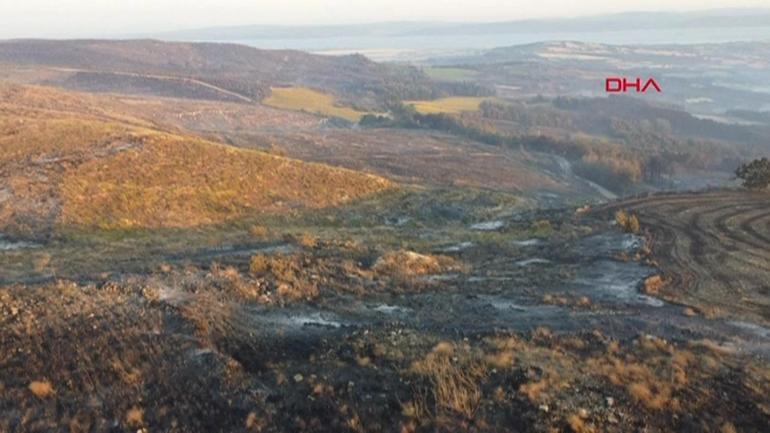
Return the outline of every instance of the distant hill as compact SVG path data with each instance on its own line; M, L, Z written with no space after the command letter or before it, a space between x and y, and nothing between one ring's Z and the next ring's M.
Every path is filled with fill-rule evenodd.
M440 26L434 26L408 31L409 35L463 35L507 33L570 32L622 31L630 29L638 30L737 27L770 27L770 9L718 9L692 12L631 12L584 17L557 19L538 19L481 23L457 23Z
M242 41L260 39L301 39L347 37L387 37L457 35L472 35L508 33L570 32L620 31L631 29L641 30L734 27L770 27L770 9L734 8L684 12L632 12L584 17L557 19L535 19L477 23L439 22L386 22L363 24L315 26L288 26L254 25L214 27L155 33L146 36L169 40L205 40Z
M552 41L495 48L466 55L457 55L433 59L427 62L431 67L426 69L434 76L459 75L472 77L478 84L497 88L500 95L517 98L540 95L553 96L606 96L604 85L608 76L654 78L662 85L662 93L636 95L652 101L673 104L692 113L720 116L728 110L770 110L770 95L767 84L770 80L770 42L739 42L704 44L620 45L564 41Z
M392 183L382 178L359 172L285 158L253 150L240 149L177 132L164 131L137 117L102 107L98 96L64 92L48 88L0 84L0 193L0 231L17 235L41 234L59 226L91 226L115 228L148 227L189 227L220 223L248 216L338 205L391 187Z
M104 40L79 40L63 41L41 40L13 40L0 43L0 64L5 64L4 68L33 68L33 72L23 71L20 75L27 77L37 74L42 78L37 83L53 84L79 90L115 92L223 100L242 102L258 101L268 95L270 86L300 85L325 90L336 94L348 102L362 108L380 107L390 98L420 98L440 96L442 92L427 76L414 67L375 63L360 55L336 56L323 56L288 50L263 50L236 44L202 43L174 43L151 40L108 41Z

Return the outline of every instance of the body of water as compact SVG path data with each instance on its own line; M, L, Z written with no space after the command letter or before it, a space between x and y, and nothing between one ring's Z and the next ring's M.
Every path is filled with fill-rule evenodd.
M229 41L267 49L293 49L328 54L338 54L361 53L378 60L410 60L450 54L508 46L550 41L574 41L623 45L632 44L682 44L715 43L742 41L770 41L770 26L764 27L691 28L683 29L631 30L619 31L508 33L452 36L442 35L383 37L366 36L362 37L292 38L244 40Z

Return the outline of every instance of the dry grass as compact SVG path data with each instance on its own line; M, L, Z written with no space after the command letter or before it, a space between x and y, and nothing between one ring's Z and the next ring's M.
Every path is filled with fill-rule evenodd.
M295 207L319 208L341 204L356 198L382 191L390 186L389 182L381 178L357 172L282 158L255 151L238 149L201 140L164 134L154 134L141 148L128 150L105 160L89 161L66 173L61 190L63 203L61 222L65 224L94 225L108 228L155 227L187 227L217 223L257 213L286 211Z
M248 300L259 300L264 294L264 288L260 281L246 278L233 266L221 267L216 263L211 266L210 276L215 285L226 290L227 292L235 294L238 298Z
M572 432L577 433L593 433L595 430L587 425L579 414L574 414L567 417L567 422Z
M250 272L256 276L266 278L275 289L275 293L281 298L289 301L309 300L318 297L320 293L317 283L314 279L312 273L308 274L307 270L309 263L307 259L300 255L287 256L283 255L272 256L261 254L257 254L250 259Z
M735 347L731 345L727 344L721 344L712 340L706 339L702 339L698 340L692 341L688 344L693 347L699 347L704 348L717 355L724 356L733 354L737 351Z
M637 216L633 214L628 213L623 210L618 210L615 215L615 220L618 226L627 233L638 234L641 230L639 221Z
M259 225L255 225L249 228L249 234L252 238L260 240L266 239L270 237L270 232L268 228L264 226Z
M405 277L417 275L434 274L444 272L455 272L467 270L463 265L451 257L439 255L427 255L405 250L387 252L379 258L373 266L373 270L378 273Z
M588 367L605 376L614 385L624 387L629 396L636 402L649 410L658 411L667 409L676 410L681 406L681 402L674 395L678 390L686 386L689 380L687 372L688 366L692 366L695 358L692 353L685 351L680 351L664 340L650 336L646 336L639 339L637 343L641 349L641 353L634 355L629 354L623 358L610 352L606 357L587 361Z
M661 275L656 274L646 278L644 281L643 288L646 293L652 295L656 295L660 294L661 289L665 286L665 281Z
M286 241L305 248L313 248L317 246L318 242L318 238L314 235L310 233L304 232L302 233L288 234L284 236L284 240Z
M45 399L54 395L55 393L54 389L51 383L45 379L41 381L33 381L29 384L28 388L37 398L41 399Z
M0 85L0 163L6 171L0 190L10 196L0 207L0 226L54 224L94 226L106 228L134 228L187 227L221 223L257 213L294 211L299 208L319 208L338 205L388 188L393 185L385 179L359 172L284 158L257 151L240 149L184 135L159 131L155 125L115 110L122 106L110 97L98 97L43 88ZM107 109L98 104L106 101ZM28 230L20 226L18 231Z
M421 114L435 114L439 113L456 114L464 112L470 112L478 110L482 102L495 99L486 97L448 97L434 100L418 101L406 101L406 104L411 105Z
M486 367L476 354L472 353L468 347L455 347L452 343L442 342L423 358L412 363L408 373L426 378L430 386L429 392L434 409L434 414L439 415L448 411L462 416L467 419L473 419L482 399L482 392L479 385L480 380L487 374ZM430 407L426 400L412 404L413 411L419 411L417 407ZM426 395L417 393L423 397Z
M340 106L335 100L333 96L328 94L304 87L273 87L271 90L271 96L263 100L264 104L272 107L291 110L307 112L320 115L341 118L353 122L358 122L365 112L360 112L348 107Z
M134 406L126 413L125 420L126 424L131 427L140 427L144 422L144 411L138 407Z

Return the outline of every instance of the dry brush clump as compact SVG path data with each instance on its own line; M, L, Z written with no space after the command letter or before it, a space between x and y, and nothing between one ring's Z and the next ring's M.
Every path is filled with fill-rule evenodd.
M487 373L487 368L481 357L467 346L460 346L447 342L440 342L424 358L414 361L409 368L407 375L422 378L425 388L416 390L417 401L412 402L408 412L415 417L428 410L433 416L440 416L449 412L469 420L473 419L483 397L480 382Z
M643 283L643 288L644 292L650 295L659 295L666 284L666 282L663 276L659 274L655 274L646 278Z
M28 387L34 396L40 399L45 399L50 397L54 395L55 391L50 381L46 380L31 381Z
M649 410L658 411L665 410L678 411L682 409L684 403L678 393L691 385L692 375L699 379L702 373L696 365L696 355L689 351L677 348L665 340L650 335L640 337L634 344L633 350L622 352L615 346L608 346L608 352L603 356L587 360L587 365L595 372L607 378L613 385L624 388L627 394L634 401Z
M254 239L261 240L265 240L270 238L271 234L270 230L266 227L261 225L254 225L249 228L248 232L250 237Z
M299 254L293 255L272 255L258 254L251 257L249 269L253 275L267 279L274 291L280 298L293 301L314 299L319 296L320 292L317 281L319 275L313 272L313 266L317 264L308 256Z
M285 234L284 238L285 241L299 246L305 248L315 248L319 243L319 239L315 235L305 232L300 233Z
M641 230L640 223L638 218L635 214L629 213L623 210L618 210L615 214L615 221L619 227L623 230L628 233L634 234L638 234Z
M452 272L464 272L468 270L467 266L456 260L450 257L442 255L434 255L422 254L406 250L397 250L388 252L379 257L372 267L373 270L379 274L408 278L414 276L443 273Z
M264 302L266 301L267 288L263 281L249 277L243 274L235 266L224 266L214 263L211 267L209 276L215 286L235 295L240 299L252 301L256 300Z

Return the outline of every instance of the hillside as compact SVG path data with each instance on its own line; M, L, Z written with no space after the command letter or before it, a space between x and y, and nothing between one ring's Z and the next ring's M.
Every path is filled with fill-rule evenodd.
M0 64L9 69L20 68L25 70L15 75L17 79L57 85L79 90L174 96L242 102L258 101L269 95L271 86L299 85L330 91L360 107L378 107L391 97L419 99L441 95L441 91L424 74L414 67L375 63L362 56L322 56L287 50L262 50L237 44L198 43L176 43L147 40L106 41L96 40L53 41L49 40L15 40L0 42Z
M238 149L181 133L161 131L136 118L90 106L86 95L77 106L73 104L81 95L44 88L3 86L0 90L0 183L0 232L21 234L40 233L60 225L80 225L110 227L189 227L223 222L248 215L336 205L389 188L391 184L384 179L358 172L288 159L253 150Z

